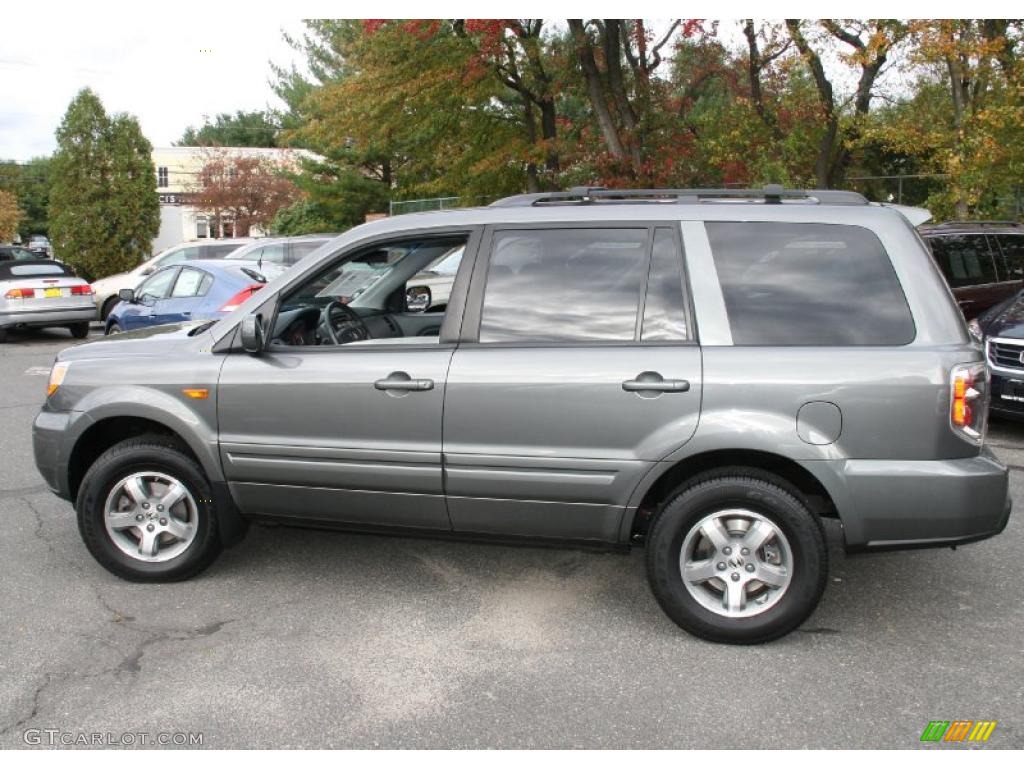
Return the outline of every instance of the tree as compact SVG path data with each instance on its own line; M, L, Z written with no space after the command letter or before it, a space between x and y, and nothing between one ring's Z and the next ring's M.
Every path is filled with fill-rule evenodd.
M82 89L71 102L56 133L58 148L53 158L53 181L50 196L50 238L57 256L72 264L85 276L95 279L131 268L150 253L151 242L159 230L159 205L156 190L156 176L151 157L152 147L142 134L136 119L126 114L107 115L97 95L89 89Z
M195 208L211 214L217 228L224 219L232 220L235 237L247 237L254 226L266 231L278 211L295 202L299 196L299 190L288 177L286 168L263 157L233 154L217 148L208 152L194 188Z
M839 41L847 47L842 58L859 69L859 76L853 98L853 119L844 119L844 108L827 73L820 53L805 33L805 23L797 19L786 19L786 27L790 36L813 79L819 99L821 132L815 163L816 183L824 189L842 185L852 157L851 148L869 111L876 81L894 47L906 37L908 32L906 25L898 20L819 20L818 33L830 42Z
M277 137L280 129L274 115L268 111L255 111L247 112L239 110L234 115L223 113L217 115L212 123L207 120L200 128L188 127L175 146L265 147L271 148L280 146Z
M48 209L49 189L51 181L51 159L47 157L35 157L24 163L18 163L14 161L0 161L0 189L5 189L16 196L19 206L25 215L17 229L24 241L32 234L48 234Z
M24 213L18 205L17 198L11 192L0 189L0 243L10 242L18 231L18 226L24 217Z

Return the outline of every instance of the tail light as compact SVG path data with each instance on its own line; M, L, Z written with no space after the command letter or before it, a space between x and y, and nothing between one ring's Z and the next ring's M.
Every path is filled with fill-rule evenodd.
M20 299L34 298L35 292L33 288L14 288L9 290L5 294L5 298L9 299L22 298Z
M224 312L230 312L235 310L243 303L254 293L263 287L263 284L253 284L243 289L237 293L226 303L220 307L219 311Z
M71 288L71 295L86 295L90 296L94 294L93 288L89 285L73 285Z
M957 365L953 367L951 375L950 424L954 432L964 440L979 445L983 442L985 434L989 401L989 378L986 364L982 362Z

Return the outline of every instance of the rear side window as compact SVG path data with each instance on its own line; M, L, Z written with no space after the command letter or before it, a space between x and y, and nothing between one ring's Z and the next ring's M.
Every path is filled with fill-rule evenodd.
M292 244L292 255L290 261L292 263L296 263L303 258L321 246L325 241L314 241L312 242L307 241L303 242L297 242Z
M221 258L232 252L240 247L238 243L234 244L228 244L208 245L203 247L203 252L206 258Z
M182 268L171 292L171 298L184 298L204 296L212 282L212 277L207 273L198 269Z
M994 236L1005 260L1008 280L1024 280L1024 235L1000 234Z
M998 282L999 278L985 236L981 234L931 236L928 240L935 258L951 287L961 287Z
M621 228L568 229L498 231L494 237L482 310L480 333L480 342L545 342L632 341L635 337L641 287L647 276L647 228Z
M899 281L879 239L867 229L853 226L816 224L707 222L706 226L735 345L818 346L905 345L913 340L916 334L913 320Z

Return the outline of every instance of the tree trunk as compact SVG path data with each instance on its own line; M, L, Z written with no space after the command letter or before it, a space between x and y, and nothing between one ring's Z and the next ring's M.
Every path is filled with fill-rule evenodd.
M617 160L622 161L626 159L626 152L618 134L602 85L592 46L588 38L581 19L569 19L568 24L574 40L587 88L588 96L609 153Z

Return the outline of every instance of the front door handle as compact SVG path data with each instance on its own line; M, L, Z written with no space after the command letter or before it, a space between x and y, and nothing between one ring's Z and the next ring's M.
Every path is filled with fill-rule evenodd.
M634 379L622 382L622 389L627 392L653 392L660 393L685 392L690 389L690 381L681 379L664 379L659 373L651 371L645 371Z
M431 379L413 379L405 371L397 371L390 374L387 378L376 380L373 385L377 390L386 391L401 391L405 392L424 391L432 390L435 382Z

